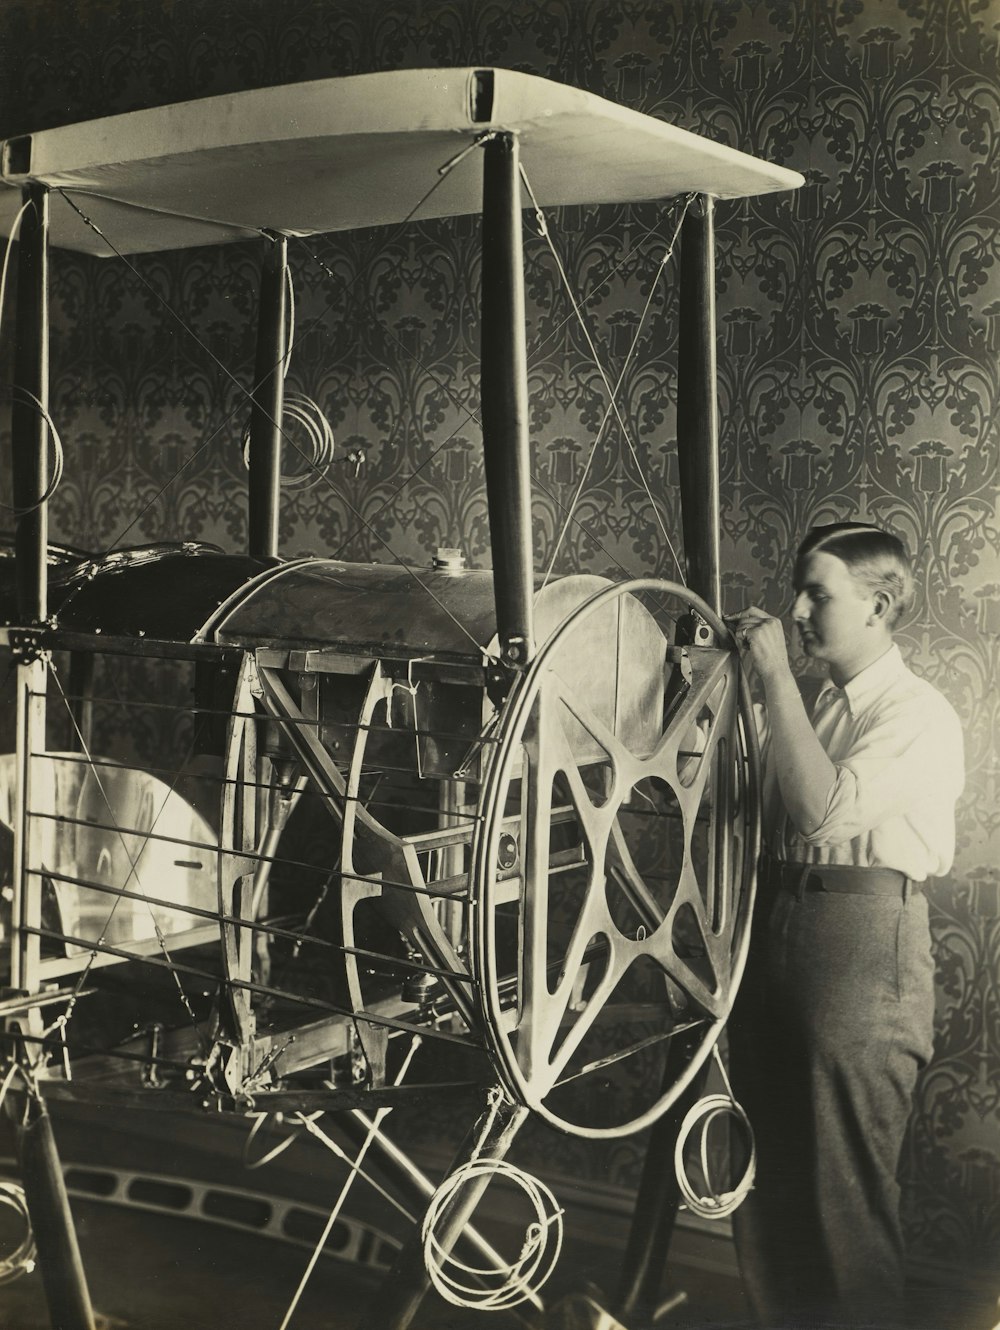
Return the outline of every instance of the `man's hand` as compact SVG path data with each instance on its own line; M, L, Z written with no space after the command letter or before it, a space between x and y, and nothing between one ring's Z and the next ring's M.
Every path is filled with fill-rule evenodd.
M770 729L771 754L783 802L792 824L806 837L819 828L825 818L830 793L836 778L836 769L817 738L805 709L789 663L784 631L780 621L756 607L747 607L728 620L742 654L753 665L763 684Z
M789 662L784 630L780 621L756 607L747 607L728 620L742 654L754 667L761 679L766 691L773 685L793 679Z

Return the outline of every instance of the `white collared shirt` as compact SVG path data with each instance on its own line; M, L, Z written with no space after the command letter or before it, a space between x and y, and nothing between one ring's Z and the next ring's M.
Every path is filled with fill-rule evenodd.
M775 774L769 771L765 740L764 842L775 856L792 861L895 868L916 881L948 872L955 850L955 803L964 786L964 747L960 724L954 709L937 689L907 668L896 644L840 689L828 681L819 692L812 710L813 729L837 770L822 823L808 835L800 834L785 817Z

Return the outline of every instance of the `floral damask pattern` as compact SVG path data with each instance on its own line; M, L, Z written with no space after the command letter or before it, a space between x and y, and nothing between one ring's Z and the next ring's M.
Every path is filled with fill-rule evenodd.
M923 1261L987 1268L1000 1256L1000 688L1000 499L997 488L1000 322L1000 4L995 0L497 0L145 0L2 0L1 134L243 87L402 66L498 64L556 77L802 171L807 183L797 192L717 208L724 585L728 609L752 598L775 612L786 607L793 545L809 523L851 516L893 523L918 557L920 602L901 639L905 653L953 701L965 724L969 763L954 874L932 890L939 1001L937 1055L922 1080L905 1175L910 1248ZM292 243L297 335L288 387L317 401L337 435L337 456L322 484L288 490L280 519L283 552L428 562L437 545L461 546L473 566L489 558L478 412L478 232L468 219ZM252 313L261 254L238 246L116 263L59 256L54 263L53 411L68 446L66 476L53 504L53 537L96 549L160 538L210 539L238 549L246 536L241 438L253 355ZM583 303L584 331L549 248L525 213L537 559L554 570L674 574L680 546L675 449L677 324L669 250L678 208L563 209L547 220L571 293ZM587 1154L567 1140L557 1162L564 1173L634 1184L642 1140ZM609 413L606 382L619 382L620 417Z

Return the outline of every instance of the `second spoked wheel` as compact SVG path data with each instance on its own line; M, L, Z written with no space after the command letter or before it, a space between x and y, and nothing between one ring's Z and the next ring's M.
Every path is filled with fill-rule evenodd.
M712 1048L732 1007L745 960L759 837L758 758L749 696L731 636L707 605L680 585L649 578L605 587L572 611L547 640L507 698L480 799L480 832L473 847L474 955L488 1048L509 1093L558 1127L590 1138L622 1135L652 1123L684 1090Z

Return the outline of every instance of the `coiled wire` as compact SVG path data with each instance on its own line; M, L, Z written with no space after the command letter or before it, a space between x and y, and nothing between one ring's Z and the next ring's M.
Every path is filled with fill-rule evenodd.
M19 1245L7 1257L0 1257L0 1285L11 1282L34 1269L36 1252L33 1230L24 1189L20 1184L10 1181L0 1181L0 1205L14 1210L20 1217L24 1226L24 1235ZM34 1092L32 1077L17 1061L12 1060L0 1085L0 1106L1 1110L13 1078L19 1074L29 1092Z
M335 441L332 427L324 412L313 399L305 395L292 393L285 396L283 404L283 421L292 420L305 431L306 447L294 446L304 463L301 471L281 473L281 486L286 489L308 489L321 482L334 458ZM242 448L244 464L249 466L250 427L248 422L242 433Z
M24 1235L19 1245L8 1256L0 1258L0 1285L12 1282L24 1274L32 1272L35 1266L36 1246L24 1190L20 1184L8 1181L0 1181L0 1204L15 1211L20 1217L24 1226Z
M441 1296L454 1305L478 1310L503 1310L529 1300L537 1302L536 1294L552 1273L558 1261L563 1241L563 1212L550 1189L538 1179L505 1160L472 1160L452 1172L435 1192L424 1218L421 1231L425 1266L431 1281ZM518 1258L505 1267L471 1266L459 1260L441 1245L434 1231L446 1205L460 1189L482 1177L500 1177L519 1186L526 1195L536 1217L526 1228L524 1242Z
M752 1188L756 1170L756 1147L751 1124L741 1105L735 1100L717 1046L713 1046L713 1053L725 1085L725 1092L706 1096L695 1103L685 1116L678 1133L674 1154L675 1174L684 1203L691 1212L705 1219L719 1219L732 1215ZM685 1156L689 1139L696 1128L700 1126L699 1155L702 1172L707 1184L711 1186L708 1152L709 1130L714 1120L727 1114L741 1124L749 1141L749 1158L742 1177L733 1189L701 1196L696 1193L687 1175Z

